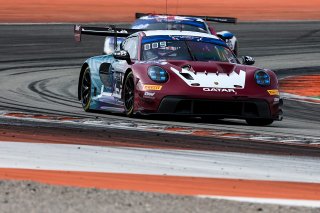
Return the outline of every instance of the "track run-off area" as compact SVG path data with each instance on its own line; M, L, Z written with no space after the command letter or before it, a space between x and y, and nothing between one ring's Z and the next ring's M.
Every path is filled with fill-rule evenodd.
M311 81L309 75L320 75L320 22L261 22L247 23L243 22L236 25L215 24L218 30L229 30L237 35L240 47L240 55L249 55L255 57L257 66L273 69L286 87L283 92L284 104L284 120L265 127L248 126L244 121L232 119L205 122L197 118L155 117L127 118L121 115L102 113L85 113L77 99L78 76L82 62L88 57L101 54L104 37L84 37L82 43L76 43L73 38L73 24L44 24L16 25L4 24L0 25L0 100L0 179L13 180L30 180L48 184L118 190L131 190L141 192L152 192L236 200L240 201L320 207L320 106L318 100L316 84L305 84L305 90L313 92L311 97L304 97L303 86L297 84L300 88L299 93L294 94L288 83L292 77L303 76Z

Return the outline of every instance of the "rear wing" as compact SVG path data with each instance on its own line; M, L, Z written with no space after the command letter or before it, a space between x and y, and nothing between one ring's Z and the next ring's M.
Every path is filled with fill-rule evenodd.
M74 35L75 39L77 42L81 42L81 38L83 34L88 35L100 36L111 37L116 37L114 38L121 37L127 37L132 34L138 32L142 30L134 29L129 29L117 28L114 26L113 25L105 27L98 27L88 26L74 25Z
M144 16L152 15L156 15L173 16L182 16L189 17L200 18L206 21L209 21L223 23L231 23L236 24L237 22L237 18L231 17L221 17L203 16L185 15L179 15L161 14L143 13L136 13L135 15L136 19L140 18Z

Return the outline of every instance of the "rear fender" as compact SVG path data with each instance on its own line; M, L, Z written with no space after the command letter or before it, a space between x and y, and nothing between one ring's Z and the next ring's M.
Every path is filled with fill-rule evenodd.
M87 67L91 68L90 69L91 81L92 83L91 94L93 97L100 93L103 83L100 78L99 71L101 64L107 62L107 63L111 63L112 60L114 60L112 56L96 56L98 57L94 57L87 60L82 66L79 77L78 90L78 97L79 101L81 98L81 94L80 88L81 90L81 85L83 74Z

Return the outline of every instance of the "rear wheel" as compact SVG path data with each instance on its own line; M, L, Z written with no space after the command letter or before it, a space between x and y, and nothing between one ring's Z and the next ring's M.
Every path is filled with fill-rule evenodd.
M247 124L253 126L264 126L272 124L274 120L270 119L246 119Z
M128 117L130 117L133 115L134 107L134 93L135 89L134 82L134 77L132 72L130 72L127 76L125 80L124 87L124 100L125 112Z
M81 101L83 109L88 112L89 110L90 112L91 94L91 82L90 69L88 68L87 67L83 74L81 84Z

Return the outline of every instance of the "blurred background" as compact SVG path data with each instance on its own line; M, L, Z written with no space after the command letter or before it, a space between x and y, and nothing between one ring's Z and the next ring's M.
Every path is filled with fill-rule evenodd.
M298 1L296 0L270 0L266 1L256 0L229 0L225 1L211 0L151 0L91 0L89 1L81 0L13 0L9 1L5 0L0 0L0 22L94 22L123 22L134 21L134 12L162 13L200 15L223 16L232 16L237 17L240 21L293 20L320 20L320 0L315 0Z

